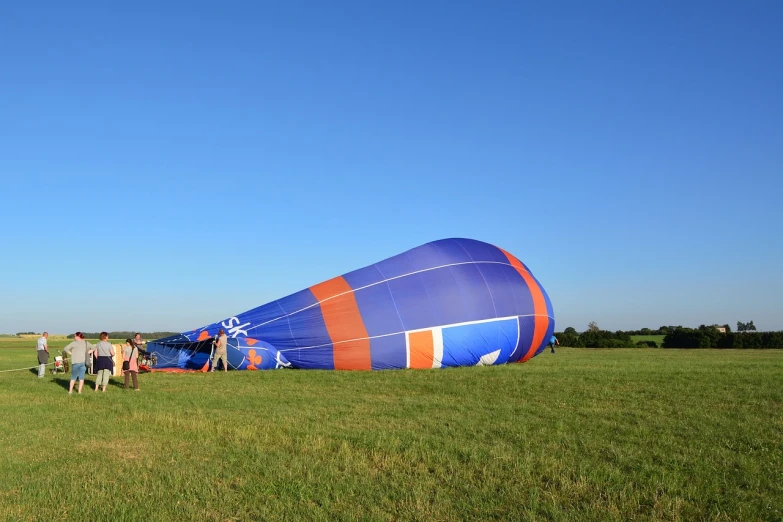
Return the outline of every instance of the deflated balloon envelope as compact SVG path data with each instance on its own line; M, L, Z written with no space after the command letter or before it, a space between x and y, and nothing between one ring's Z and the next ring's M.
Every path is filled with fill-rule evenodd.
M158 370L206 370L214 336L222 327L229 337L228 357L230 369L270 369L279 368L369 370L415 368L419 369L523 362L542 351L554 328L554 316L551 303L543 288L524 264L502 248L471 239L444 239L425 244L371 265L328 280L251 310L176 336L151 342L148 348L158 355Z

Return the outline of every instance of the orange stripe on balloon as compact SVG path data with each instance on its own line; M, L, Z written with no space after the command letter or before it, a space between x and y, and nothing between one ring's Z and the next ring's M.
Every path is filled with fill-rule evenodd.
M339 276L309 288L320 304L322 315L333 346L334 368L341 370L372 370L370 351L370 340L354 295L349 284L342 276Z
M532 275L527 271L522 263L515 257L501 248L496 247L506 256L510 263L518 272L524 280L530 291L533 300L534 314L534 332L532 342L525 354L518 362L524 362L530 359L541 345L549 325L549 319L545 299L541 287Z
M209 331L203 330L199 335L197 339L199 341L201 341L209 339L211 337L208 332Z
M410 368L415 369L430 369L433 367L434 349L433 335L431 330L414 332L409 333Z

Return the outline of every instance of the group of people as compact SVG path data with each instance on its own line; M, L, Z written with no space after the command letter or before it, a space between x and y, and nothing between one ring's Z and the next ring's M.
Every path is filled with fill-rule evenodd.
M66 346L62 351L71 358L71 377L68 394L72 394L76 382L79 381L77 393L82 393L88 360L94 357L96 374L95 391L101 390L105 392L110 378L114 370L114 358L116 354L113 346L108 340L108 332L101 332L99 342L94 345L85 340L83 332L76 332L73 341ZM133 339L126 339L125 344L122 349L125 390L129 388L129 378L133 381L134 390L139 392L138 377L138 356L143 350L144 341L138 332ZM39 368L38 377L43 379L49 356L48 341L48 332L44 332L37 342L37 348Z

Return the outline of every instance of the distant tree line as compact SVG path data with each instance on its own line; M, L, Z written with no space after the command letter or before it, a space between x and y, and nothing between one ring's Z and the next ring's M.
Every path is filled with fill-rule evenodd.
M569 327L562 332L556 332L555 335L562 346L591 348L610 348L659 347L655 340L645 340L633 341L632 336L663 336L662 348L743 348L766 349L783 348L783 331L757 332L753 321L746 323L738 322L737 334L732 331L729 325L701 325L697 328L688 328L681 326L662 326L657 329L643 328L639 330L615 331L601 330L595 322L590 323L587 330L581 333L577 332L575 328Z
M572 347L599 348L626 348L635 346L628 332L620 331L613 332L599 329L590 329L580 334L572 327L568 327L562 332L555 334L561 345Z
M753 349L770 349L783 348L783 331L762 332L748 331L733 333L729 331L725 333L718 332L715 328L702 325L698 328L678 328L664 338L663 348L730 348Z
M107 332L110 339L122 339L133 338L136 333L140 333L145 340L153 340L171 336L178 335L179 332L140 332L118 331ZM98 339L101 332L83 332L86 339ZM71 334L66 337L70 339L74 338L74 334Z
M637 330L631 330L625 331L627 334L635 336L658 335L667 335L672 332L676 329L682 327L681 325L679 326L661 326L656 329L644 328ZM727 325L719 325L723 327L728 328L730 327Z

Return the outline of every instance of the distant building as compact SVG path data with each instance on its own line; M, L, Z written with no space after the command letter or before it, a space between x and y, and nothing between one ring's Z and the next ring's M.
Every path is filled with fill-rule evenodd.
M725 334L727 331L726 326L713 325L714 328L721 333Z

